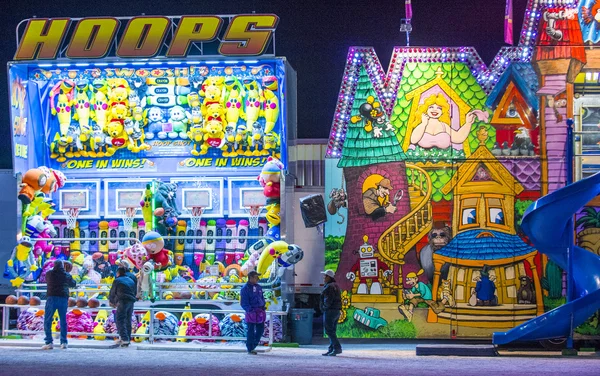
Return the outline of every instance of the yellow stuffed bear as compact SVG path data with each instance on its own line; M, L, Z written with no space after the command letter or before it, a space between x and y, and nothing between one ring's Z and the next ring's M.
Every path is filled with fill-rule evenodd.
M224 137L223 126L222 122L215 120L211 120L206 122L204 139L205 143L201 146L201 150L200 154L206 154L209 146L217 148L221 146L222 141Z
M193 144L193 148L191 151L191 155L197 156L201 154L202 150L202 145L204 138L204 131L203 127L199 124L193 124L187 133L188 138L190 139ZM198 147L201 150L197 150Z
M129 138L125 130L122 122L118 121L111 121L107 127L107 132L110 138L110 142L112 146L112 148L117 149L124 147L127 143Z
M108 117L109 122L115 120L123 120L127 117L129 110L128 112L128 107L123 103L113 103L110 110Z

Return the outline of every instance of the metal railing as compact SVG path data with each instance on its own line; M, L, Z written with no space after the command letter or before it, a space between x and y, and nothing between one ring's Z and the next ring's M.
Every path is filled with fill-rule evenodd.
M230 314L244 314L244 310L180 308L140 307L137 303L134 307L134 313L138 311L139 317L143 317L148 311L150 318L147 325L148 329L146 334L133 332L131 336L132 339L137 338L147 339L150 344L154 343L157 340L170 339L175 340L182 339L186 341L200 340L207 341L245 341L246 337L235 337L219 336L213 335L212 322L214 316L224 316ZM208 328L208 336L166 335L154 334L154 320L155 314L161 311L181 313L188 312L198 314L203 313L209 315ZM35 331L14 329L10 329L10 309L24 310L31 306L3 304L0 304L0 308L2 308L2 335L5 336L10 334L25 335L38 335L45 333L42 331ZM287 307L286 310L274 311L267 311L268 323L268 337L261 336L261 341L271 348L274 341L274 317L278 316L282 319L289 314ZM117 333L73 332L69 331L67 335L72 336L101 337L107 337L114 338L119 337ZM86 308L76 308L82 311L91 312L96 312L104 310L114 310L110 307ZM143 321L138 318L138 322Z

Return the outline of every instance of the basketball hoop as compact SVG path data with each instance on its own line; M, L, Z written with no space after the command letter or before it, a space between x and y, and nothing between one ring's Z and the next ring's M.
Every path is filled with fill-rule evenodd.
M67 228L72 229L76 228L76 224L77 218L79 214L80 208L66 208L62 210L67 220Z
M204 207L200 206L192 206L190 212L190 221L191 229L196 230L200 229L200 225L201 219L204 209Z
M138 207L137 206L135 207L130 207L120 208L121 217L123 221L123 225L124 230L128 233L132 230L133 224Z
M252 205L245 209L248 212L249 216L249 228L252 229L256 229L260 226L258 226L258 221L260 213L262 210L262 206L254 205Z

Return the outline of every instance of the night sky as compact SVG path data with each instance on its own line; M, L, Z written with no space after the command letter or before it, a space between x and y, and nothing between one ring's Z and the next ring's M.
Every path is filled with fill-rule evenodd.
M325 0L274 0L270 1L250 0L218 0L214 1L194 0L151 0L138 1L132 0L109 1L93 0L73 1L51 0L2 0L0 7L0 63L4 68L16 51L15 28L20 20L34 16L46 17L134 16L143 13L150 15L235 14L246 13L275 13L281 18L276 33L277 56L286 56L298 74L298 138L324 138L328 136L347 52L349 46L374 46L385 69L387 68L394 45L405 46L405 36L399 32L400 19L404 17L404 1L398 0L343 1ZM411 36L411 46L474 46L488 65L503 44L504 0L441 0L435 1L413 0L413 32ZM11 126L8 113L9 104L6 71L0 77L0 101L2 110L0 120L4 125L0 128L0 168L11 168ZM517 41L527 0L514 0L514 34Z

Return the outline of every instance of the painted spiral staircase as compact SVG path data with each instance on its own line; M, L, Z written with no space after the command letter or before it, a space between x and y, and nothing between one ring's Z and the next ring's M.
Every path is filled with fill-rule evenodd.
M379 256L385 261L392 264L403 265L405 256L419 240L431 230L433 224L431 199L432 187L432 182L430 177L424 169L411 164L406 164L406 171L407 177L411 211L405 216L388 228L380 237L378 243Z

